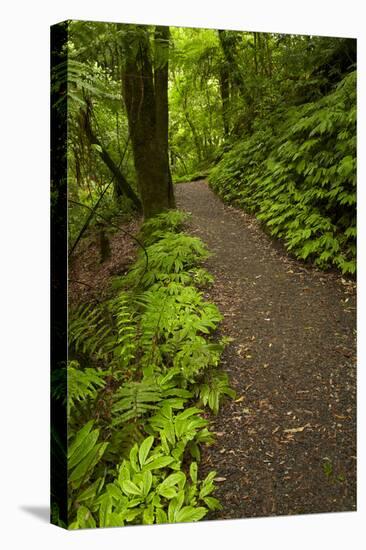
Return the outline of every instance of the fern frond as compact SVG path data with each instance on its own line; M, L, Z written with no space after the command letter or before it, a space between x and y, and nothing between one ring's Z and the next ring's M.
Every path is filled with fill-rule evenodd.
M109 316L105 308L98 304L87 304L80 306L74 310L71 310L69 316L69 345L71 350L93 357L97 360L100 359L106 359L113 346L113 327Z
M144 381L140 382L129 382L124 384L116 392L114 398L114 403L112 407L113 423L115 425L120 425L129 421L138 419L145 415L149 412L157 408L156 404L161 400L161 392L159 386L148 384Z
M125 369L132 361L134 359L137 347L136 339L137 335L136 326L136 322L132 313L128 295L122 291L113 301L112 310L115 319L116 331L117 332L114 345L114 355L118 361L120 368Z
M166 284L171 281L180 282L186 271L196 266L210 255L200 239L182 234L168 233L167 231L161 239L146 248L146 252L148 256L148 268L146 268L145 256L141 254L138 260L125 278L125 283L131 286L135 286L137 282L145 289L157 282Z
M146 245L150 245L164 237L167 232L176 233L181 230L184 224L189 219L189 214L179 210L169 210L151 218L143 223L140 232L140 236Z
M77 361L70 361L67 368L67 391L68 417L70 417L70 413L76 401L80 402L89 399L95 399L98 390L105 386L105 379L106 373L97 369L87 368L83 370L79 368L81 367Z

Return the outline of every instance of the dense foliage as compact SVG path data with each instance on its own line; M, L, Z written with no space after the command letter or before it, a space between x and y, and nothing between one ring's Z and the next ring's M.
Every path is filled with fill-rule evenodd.
M117 230L130 236L141 249L127 273L110 282L108 300L83 301L69 312L69 363L59 362L53 367L53 398L66 400L68 428L68 518L60 519L54 505L54 521L74 528L199 520L220 506L213 495L215 471L202 478L199 472L200 448L213 440L204 413L205 407L217 414L222 398L234 396L225 373L220 370L220 357L228 339L216 336L221 317L218 307L204 299L204 290L214 279L201 265L210 254L201 240L183 232L186 214L175 209L174 183L209 177L210 187L226 201L253 213L273 237L280 238L290 253L321 268L336 268L346 275L356 273L356 41L351 39L205 29L171 28L162 26L71 21L64 24L68 37L52 68L52 108L67 116L68 245L70 270L81 249L83 254L94 241L99 242L101 264L111 257L110 235ZM54 428L53 439L57 466L53 472L62 487L63 448ZM126 231L125 221L145 220L137 236ZM51 199L56 206L60 195L54 187ZM75 282L88 288L88 281Z
M260 120L251 135L240 139L210 174L211 186L227 201L232 202L256 214L274 236L282 238L287 248L300 259L311 259L320 267L336 266L344 273L355 273L356 235L356 132L356 74L353 72L345 77L332 92L317 100L298 106L276 111L264 121Z
M134 78L144 83L146 94L154 95L148 84L154 70L155 88L163 67L169 96L169 154L171 175L176 182L207 176L212 171L210 179L213 188L224 198L256 214L273 235L282 239L287 247L296 257L313 262L321 268L335 267L346 273L355 273L356 201L355 181L356 175L356 47L353 39L200 29L171 28L170 34L158 27L81 22L72 22L70 28L69 63L58 68L57 75L68 79L69 117L69 167L70 205L69 228L71 241L76 241L85 224L111 228L107 221L128 214L140 201L155 202L138 188L138 169L131 140L140 128L129 128L131 98L124 96L126 66L137 72ZM132 103L141 105L143 116L135 115L135 122L160 109L159 103L143 106L144 96L136 96ZM137 50L139 43L147 58L137 60L138 66L128 65L131 53ZM91 216L79 203L92 207L98 204L98 210L107 220ZM153 160L147 160L147 151L138 155L151 173ZM147 62L146 74L138 73L138 67ZM149 128L145 125L140 131L151 139ZM167 132L168 114L163 121ZM175 202L169 194L168 202Z
M218 340L214 333L222 317L216 306L204 300L201 287L213 279L199 264L208 254L202 242L180 231L185 217L182 212L172 211L150 220L143 225L141 234L147 246L126 276L115 280L113 296L105 302L83 304L70 312L69 330L70 360L68 367L68 395L67 399L69 430L68 464L69 472L69 514L70 528L193 521L203 518L209 511L219 508L219 502L213 497L215 472L210 472L203 480L199 475L200 445L211 443L212 437L202 413L206 405L217 414L222 397L235 395L228 385L227 376L216 369L226 340Z

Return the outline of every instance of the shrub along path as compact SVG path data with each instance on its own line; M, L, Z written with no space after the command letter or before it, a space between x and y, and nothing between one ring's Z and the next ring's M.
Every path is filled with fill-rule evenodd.
M218 415L212 419L212 429L216 434L216 443L204 451L202 465L204 471L215 468L220 479L216 494L224 508L211 517L230 518L354 510L356 506L355 349L355 285L337 274L321 272L288 257L280 247L264 234L255 218L241 211L224 205L212 192L204 181L176 185L177 206L192 213L190 232L202 238L214 254L207 262L207 267L216 279L208 297L218 305L225 318L220 327L223 333L235 339L224 352L223 364L237 393L236 400L223 404Z

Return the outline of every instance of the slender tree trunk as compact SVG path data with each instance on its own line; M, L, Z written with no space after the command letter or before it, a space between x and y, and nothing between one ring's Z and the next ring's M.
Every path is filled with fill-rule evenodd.
M267 53L268 73L267 73L269 78L272 78L272 54L271 49L269 43L269 36L267 32L265 35L266 53Z
M240 71L235 56L236 44L236 40L233 34L228 34L223 30L219 30L218 33L221 46L222 50L229 73L229 76L233 86L237 88L242 96L246 99L247 93L244 77Z
M237 39L231 31L227 32L224 30L218 30L218 34L223 54L229 73L230 85L231 91L237 90L239 94L244 100L247 106L247 112L246 123L248 130L250 130L254 113L254 100L248 88L243 74L237 62L236 53L236 47Z
M138 46L132 47L131 43L125 42L126 60L122 76L123 92L127 113L135 166L143 209L144 217L148 218L174 206L174 197L169 168L168 153L168 112L167 89L167 70L164 70L168 59L162 61L161 67L155 67L155 81L151 57L151 49L147 30L144 36L138 35ZM166 37L169 30L157 30L158 38L162 40L161 36Z
M224 135L227 137L230 133L229 118L229 114L228 112L230 100L229 75L229 72L225 62L223 62L220 68L220 89L222 104L222 118L224 131Z
M205 89L207 102L207 106L209 119L209 130L207 138L207 141L211 149L212 145L213 124L212 117L212 109L210 97L210 92L208 86L206 84ZM207 150L206 153L207 155Z
M192 135L196 150L198 162L200 163L202 160L202 152L201 141L194 125L191 119L187 105L187 97L184 91L183 94L181 94L183 106L183 113L192 133Z
M254 42L254 60L255 70L255 74L258 75L258 67L257 50L257 33L255 32L253 32Z

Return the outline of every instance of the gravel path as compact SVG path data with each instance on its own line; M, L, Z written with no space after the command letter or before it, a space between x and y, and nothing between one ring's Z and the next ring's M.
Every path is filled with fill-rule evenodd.
M215 283L208 295L219 307L224 316L221 332L235 339L223 354L223 364L237 393L236 401L227 402L212 420L212 429L217 435L215 444L203 451L202 470L216 469L219 479L217 494L224 508L211 518L235 518L356 510L356 444L355 285L336 274L321 272L288 257L281 247L264 234L255 218L241 211L224 205L212 192L204 181L176 185L177 206L192 213L190 232L202 238L214 255L207 262L207 267L215 277Z

